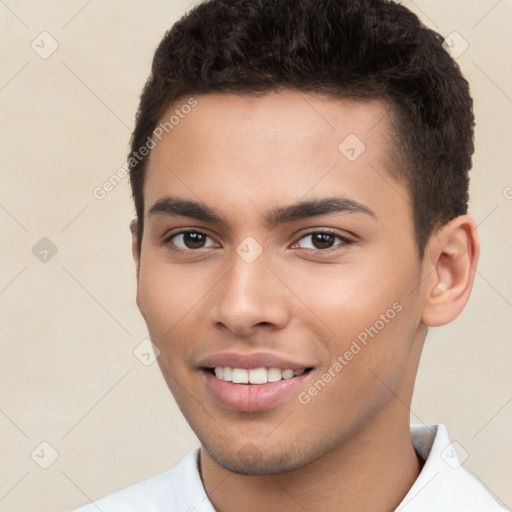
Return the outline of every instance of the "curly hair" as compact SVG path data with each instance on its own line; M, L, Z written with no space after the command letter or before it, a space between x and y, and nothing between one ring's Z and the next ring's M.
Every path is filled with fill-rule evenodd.
M194 7L167 31L155 52L151 72L142 93L129 153L130 180L137 218L139 251L143 233L144 208L143 187L148 157L133 159L134 155L152 134L167 109L175 102L190 95L213 92L233 92L258 95L283 86L306 92L325 93L335 98L375 98L389 101L393 108L392 124L396 157L390 175L407 183L412 202L416 243L421 258L429 236L456 216L467 213L469 176L474 148L474 124L473 105L468 83L462 75L460 67L444 48L442 36L422 24L416 15L400 4L387 0L206 0Z

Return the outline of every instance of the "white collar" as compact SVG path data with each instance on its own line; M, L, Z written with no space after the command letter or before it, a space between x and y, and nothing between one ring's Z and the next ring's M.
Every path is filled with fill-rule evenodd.
M468 512L473 511L477 512L504 511L482 485L463 468L454 446L460 451L464 462L466 453L463 447L458 443L451 443L444 423L437 425L410 425L411 437L415 451L425 462L419 476L396 510L396 512L454 512L459 511ZM187 476L194 479L195 496L194 505L199 512L214 512L213 507L207 497L200 479L197 461L199 449L189 453ZM181 505L182 507L193 498L191 494ZM200 485L202 496L198 501L197 494Z
M397 508L395 512L416 512L423 511L450 512L505 511L477 479L470 475L461 465L467 457L467 452L459 443L450 441L446 428L442 423L438 425L411 425L411 438L416 452L425 462L420 474L407 494ZM455 448L461 453L462 463L456 452Z
M499 505L479 481L468 473L462 466L454 448L454 444L461 454L465 455L463 447L457 443L451 443L444 425L431 425L411 426L411 438L416 452L425 462L417 479L398 507L394 512L507 512L505 508ZM98 508L104 512L215 512L202 484L198 464L199 447L188 453L175 468L126 488L79 509L74 512L97 512Z

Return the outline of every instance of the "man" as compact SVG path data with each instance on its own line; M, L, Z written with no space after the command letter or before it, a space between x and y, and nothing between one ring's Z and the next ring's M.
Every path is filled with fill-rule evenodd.
M137 218L131 225L138 283L137 302L157 351L160 369L180 408L202 444L174 469L85 506L81 511L271 511L494 511L505 510L459 464L444 425L409 426L409 411L416 373L428 327L443 325L458 317L469 299L479 252L475 221L467 214L468 172L471 166L474 121L468 84L444 47L442 36L422 26L415 15L399 4L382 0L211 0L198 5L167 32L154 56L152 73L142 94L128 162Z

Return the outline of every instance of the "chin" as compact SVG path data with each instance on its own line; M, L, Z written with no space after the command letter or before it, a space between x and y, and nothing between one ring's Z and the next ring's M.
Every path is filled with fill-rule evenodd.
M202 445L209 455L218 465L231 472L242 475L274 475L288 472L303 466L310 462L304 453L300 453L293 449L283 452L277 452L274 450L268 453L262 450L252 443L248 442L237 451L230 447L223 451L221 447L213 447L204 443Z

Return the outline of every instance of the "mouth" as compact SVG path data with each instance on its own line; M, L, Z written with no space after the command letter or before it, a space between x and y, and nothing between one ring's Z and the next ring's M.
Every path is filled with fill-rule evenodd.
M289 404L298 398L299 392L307 386L307 381L311 378L314 368L310 367L293 369L292 368L262 367L255 368L223 367L201 367L201 374L203 382L209 395L215 404L231 411L246 412L257 412L269 410L283 404Z

